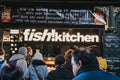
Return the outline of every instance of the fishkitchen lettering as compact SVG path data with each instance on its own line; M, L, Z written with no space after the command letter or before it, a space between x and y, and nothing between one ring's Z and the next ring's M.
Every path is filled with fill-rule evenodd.
M55 29L51 29L51 31L47 30L49 29L44 29L43 32L37 32L36 29L25 29L24 34L23 32L24 37L24 41L43 41L41 42L45 41L50 42L48 41L55 42L99 42L99 36L97 35L83 35L79 32L78 32L75 34L71 34L68 32L62 32L60 35Z

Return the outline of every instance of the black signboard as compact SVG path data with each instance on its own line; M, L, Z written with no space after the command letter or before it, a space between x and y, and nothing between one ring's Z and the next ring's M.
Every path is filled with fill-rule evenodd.
M105 34L104 37L104 49L103 47L104 51L104 56L106 57L108 64L108 72L110 72L118 76L120 76L120 35L116 34Z
M87 2L99 2L97 1L102 2L119 2L119 0L68 0L70 1L66 0L0 0L0 2L36 2L47 1L51 2L49 1L63 1L64 2L68 1L68 2L73 1L76 2L74 1Z
M73 44L71 43L75 44L77 43L80 44L101 44L102 41L101 40L102 34L101 36L102 31L99 29L88 29L84 28L86 29L73 28L75 29L71 28L62 28L64 29L58 28L35 28L37 29L33 28L33 29L28 28L26 29L22 30L24 31L19 31L18 33L14 33L15 36L16 35L20 34L18 42L32 42L36 43L34 42L45 43L62 43L66 44L70 43ZM14 31L10 30L11 33L9 34L11 35L13 34L12 32ZM8 39L10 37L9 35ZM86 31L87 29L87 33ZM4 40L6 40L5 38ZM22 33L19 33L20 32Z
M94 18L94 13L93 15L91 10L78 9L70 8L72 9L66 8L53 8L37 7L16 7L18 8L14 7L6 7L8 8L3 8L1 12L1 22L4 23L23 23L38 24L68 24L73 25L88 24L95 24L93 20Z

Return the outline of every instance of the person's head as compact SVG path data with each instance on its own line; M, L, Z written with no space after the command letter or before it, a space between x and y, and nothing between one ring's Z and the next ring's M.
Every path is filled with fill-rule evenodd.
M55 64L58 65L63 65L65 63L65 59L63 55L59 54L55 57Z
M73 52L73 50L72 49L68 49L65 53L65 57L64 55L65 59L66 59L70 57L71 57L71 56Z
M42 54L38 53L36 53L35 55L34 53L33 60L43 60L43 58Z
M80 50L86 50L86 47L84 46L79 47Z
M40 49L36 49L36 53L40 53Z
M87 47L88 52L92 53L94 56L102 56L102 52L100 52L100 48L96 45L92 45Z
M20 71L17 67L9 66L4 66L1 71L0 78L0 80L22 80L22 75Z
M21 54L25 56L26 57L27 56L27 52L28 52L26 47L20 47L18 51L18 54Z
M91 54L86 51L88 50L83 50L77 49L73 52L71 61L73 70L73 74L76 75L79 69L80 69L91 64L93 64L93 60L97 60L96 59L96 57L89 55ZM95 61L95 65L97 62Z
M27 51L28 55L32 56L33 55L33 51L31 47L29 46L27 46L27 49L28 53Z

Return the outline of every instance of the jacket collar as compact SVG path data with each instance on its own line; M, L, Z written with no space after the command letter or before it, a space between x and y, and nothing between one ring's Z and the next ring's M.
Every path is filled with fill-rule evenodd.
M83 67L79 69L76 76L84 72L96 70L99 70L99 68L97 64L91 64L93 65L88 65Z
M63 67L63 65L58 65L57 64L56 69L62 69Z
M9 60L10 63L12 60L25 59L25 56L21 54L14 54Z

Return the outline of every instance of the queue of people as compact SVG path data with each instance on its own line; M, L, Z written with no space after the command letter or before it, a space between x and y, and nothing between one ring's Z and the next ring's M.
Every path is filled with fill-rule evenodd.
M5 58L5 51L1 46L0 49L0 80L120 80L120 78L107 72L106 70L107 66L107 62L105 60L105 70L101 68L102 64L100 63L98 57L101 55L98 55L99 51L99 49L95 47L91 46L93 47L88 46L90 47L81 47L74 50L70 49L65 52L65 55L59 54L55 57L55 66L56 66L55 70L53 70L49 72L47 66L44 61L43 57L39 50L37 49L35 54L33 56L33 52L31 47L20 47L17 54L12 55L9 60L9 62L6 62Z

